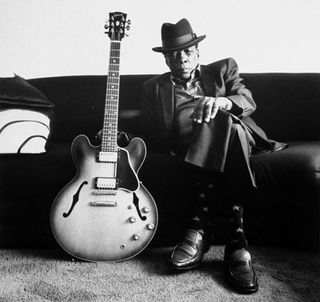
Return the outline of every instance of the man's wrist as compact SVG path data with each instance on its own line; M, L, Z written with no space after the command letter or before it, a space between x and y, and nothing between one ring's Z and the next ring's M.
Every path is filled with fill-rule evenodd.
M223 105L219 107L223 109L227 111L228 111L232 109L233 105L232 101L226 97L222 97L223 101L222 104Z
M225 110L230 111L232 109L233 105L232 101L230 99L226 98L226 103Z

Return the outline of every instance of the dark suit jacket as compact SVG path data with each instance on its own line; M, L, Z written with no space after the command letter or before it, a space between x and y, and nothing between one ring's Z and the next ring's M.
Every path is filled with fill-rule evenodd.
M235 116L241 120L252 130L252 134L259 148L268 150L273 148L273 144L268 139L263 130L257 126L253 120L249 117L255 110L256 106L251 93L242 82L238 72L238 66L234 59L228 58L200 67L201 81L204 91L207 96L218 97L227 97L232 101L233 106L230 112ZM144 132L143 136L150 148L155 151L162 152L167 152L172 149L173 139L174 109L175 105L174 98L174 87L171 81L170 72L152 78L143 84L143 93L142 110L143 114L142 121L142 128Z

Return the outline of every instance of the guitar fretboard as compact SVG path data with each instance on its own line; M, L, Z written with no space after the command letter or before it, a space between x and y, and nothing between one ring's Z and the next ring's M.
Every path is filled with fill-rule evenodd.
M120 59L120 42L118 41L116 42L112 41L110 47L109 63L109 67L106 90L105 108L104 115L104 121L103 126L102 135L101 152L117 152L117 139L118 121L119 99L120 73L119 75Z

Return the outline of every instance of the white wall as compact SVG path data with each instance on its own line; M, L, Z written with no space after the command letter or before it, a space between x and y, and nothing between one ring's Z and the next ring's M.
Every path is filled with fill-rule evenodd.
M104 33L104 25L110 11L125 11L132 23L129 37L122 40L121 69L122 74L159 73L167 70L162 55L151 51L152 47L161 45L160 30L163 22L176 22L183 17L188 18L198 36L206 33L207 37L200 45L201 63L207 63L232 55L238 62L241 72L320 72L320 0L161 0L0 0L0 76L11 76L14 72L26 78L68 75L93 74L106 74L109 39Z

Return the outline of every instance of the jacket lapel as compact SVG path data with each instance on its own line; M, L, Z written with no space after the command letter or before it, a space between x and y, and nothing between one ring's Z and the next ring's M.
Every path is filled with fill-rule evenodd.
M163 120L166 131L172 130L174 115L174 88L170 78L170 73L165 73L162 79L159 84L159 91L160 109L162 112ZM206 95L215 97L219 95L219 89L215 80L215 76L212 71L205 66L201 65L200 67L201 77L202 86Z

